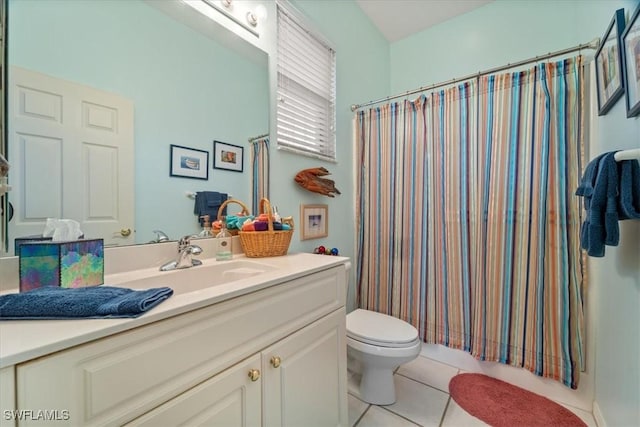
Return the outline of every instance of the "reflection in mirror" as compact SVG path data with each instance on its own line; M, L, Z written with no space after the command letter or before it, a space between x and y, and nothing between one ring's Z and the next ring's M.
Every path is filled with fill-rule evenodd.
M13 237L42 233L46 217L71 218L82 222L86 238L103 238L112 244L146 243L157 238L156 230L162 230L171 240L201 231L194 212L194 202L186 193L198 191L221 191L243 200L249 200L251 181L247 138L269 132L267 55L247 43L238 51L195 29L145 1L58 0L8 1L8 62L9 84L8 144L12 190L8 199L14 206L15 214L9 225L9 254L13 252ZM171 144L206 151L208 156L208 180L170 177L169 154ZM246 147L243 172L213 169L213 140Z

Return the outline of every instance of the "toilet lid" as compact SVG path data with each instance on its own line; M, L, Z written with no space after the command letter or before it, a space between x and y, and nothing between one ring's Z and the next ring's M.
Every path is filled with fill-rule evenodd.
M416 328L403 320L380 313L361 309L357 309L347 315L346 323L347 335L351 338L363 342L371 344L377 344L388 347L402 347L415 341L418 337L418 332Z

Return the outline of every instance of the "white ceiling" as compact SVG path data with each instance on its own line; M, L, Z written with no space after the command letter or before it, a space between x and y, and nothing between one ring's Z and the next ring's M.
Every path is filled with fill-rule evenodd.
M390 42L394 42L421 31L425 29L489 3L494 0L355 0L359 6Z

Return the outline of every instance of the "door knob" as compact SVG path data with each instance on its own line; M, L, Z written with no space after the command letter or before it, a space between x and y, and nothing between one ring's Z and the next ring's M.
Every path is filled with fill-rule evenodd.
M275 368L278 368L281 364L281 358L277 356L273 356L270 360L271 365Z
M120 230L120 232L121 236L126 237L130 236L131 234L131 229L129 228L124 229L124 228Z
M256 369L251 369L248 374L249 378L254 382L258 380L260 377L260 371Z

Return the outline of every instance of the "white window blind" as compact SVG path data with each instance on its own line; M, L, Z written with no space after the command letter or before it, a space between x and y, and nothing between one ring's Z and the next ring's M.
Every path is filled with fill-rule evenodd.
M278 57L277 145L281 148L312 156L317 156L324 159L335 160L335 51L319 38L305 29L300 20L278 3Z

